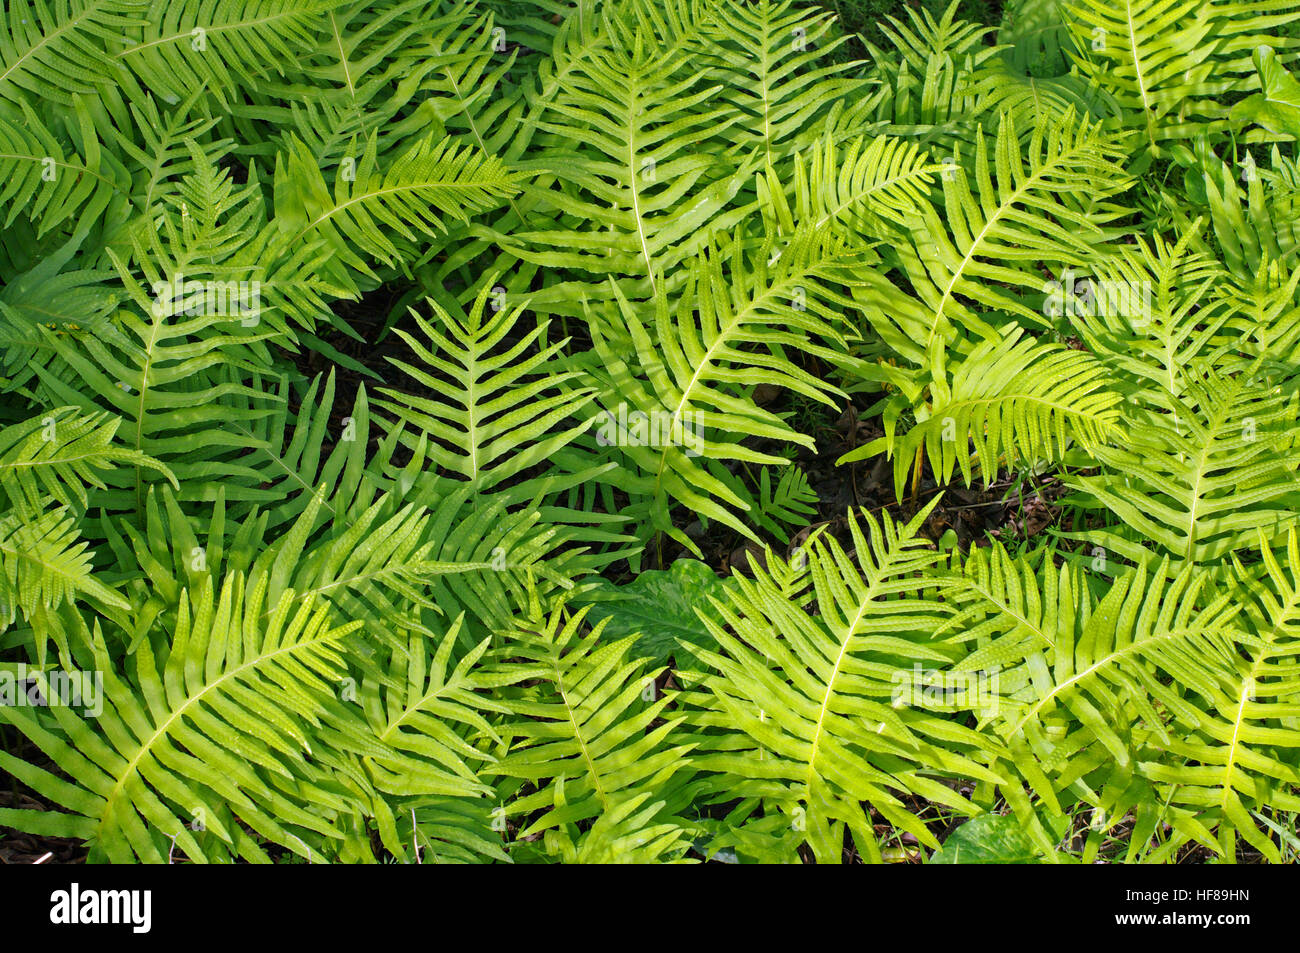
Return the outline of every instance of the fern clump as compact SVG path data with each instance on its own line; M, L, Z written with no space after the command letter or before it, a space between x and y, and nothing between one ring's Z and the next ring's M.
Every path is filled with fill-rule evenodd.
M0 801L0 855L9 832L69 840L92 862L946 862L962 856L1057 863L1294 860L1300 800L1300 349L1299 3L1017 1L990 24L905 5L864 32L813 0L287 0L280 2L17 1L0 14L0 763L15 795Z

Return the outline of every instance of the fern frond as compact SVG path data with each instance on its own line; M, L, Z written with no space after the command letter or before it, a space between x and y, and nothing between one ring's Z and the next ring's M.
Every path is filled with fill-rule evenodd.
M693 747L677 736L680 717L665 713L673 696L657 692L654 680L659 673L631 654L635 636L607 643L599 637L604 621L585 633L586 607L570 614L563 606L544 616L535 612L517 623L499 652L504 660L484 676L497 685L517 686L502 693L501 700L512 717L496 729L509 744L501 758L484 770L490 775L532 785L531 793L520 793L507 803L507 814L535 818L519 833L521 837L608 815L612 823L627 817L622 805L642 793L661 798L660 810L639 817L644 837L652 836L652 822L672 821L672 815L686 805L681 799L682 784L690 777L682 758Z
M517 169L540 177L524 189L524 198L532 207L527 227L496 237L502 248L518 258L547 268L564 267L597 276L591 283L564 283L533 299L535 308L553 308L563 299L609 300L608 275L624 279L625 295L643 299L655 295L666 277L670 284L678 265L703 249L715 231L732 228L742 213L725 211L758 164L757 158L731 154L735 147L701 150L700 140L722 136L740 119L737 107L717 100L720 89L705 58L704 13L680 3L663 7L640 0L602 6L599 22L586 28L595 35L555 76L554 92L537 102L541 112L532 121L548 139L542 157L515 163Z
M934 174L942 168L913 143L884 136L872 138L859 137L846 143L836 143L829 135L794 156L793 184L786 193L771 170L759 182L759 196L765 210L770 210L785 232L793 233L798 225L815 230L831 228L848 240L868 241L882 236L881 219L902 222L927 199Z
M78 534L76 522L66 508L61 507L38 515L22 518L11 512L0 516L0 629L6 629L14 624L19 612L32 625L34 641L34 659L37 665L45 665L49 637L54 637L63 657L68 657L68 640L65 627L58 617L59 607L79 599L92 599L104 611L127 608L128 604L121 594L102 583L93 574L88 544Z
M1188 380L1183 396L1166 395L1155 408L1133 408L1126 416L1126 444L1094 449L1101 473L1068 477L1065 483L1085 494L1084 500L1108 509L1118 522L1111 526L1068 534L1137 562L1152 548L1169 555L1180 566L1184 560L1204 567L1252 545L1258 529L1273 537L1290 519L1296 503L1295 473L1300 464L1300 449L1295 440L1296 395L1261 383L1249 368L1230 377L1208 369L1200 380Z
M392 753L366 759L378 790L397 796L483 797L491 790L477 778L476 767L493 760L491 754L478 748L465 737L472 732L500 744L500 738L480 712L494 704L480 692L484 685L471 670L489 647L486 639L463 657L454 652L463 617L456 620L432 647L422 635L414 635L392 650L385 673L392 685L385 687L376 678L364 681L360 700L378 740L391 748Z
M892 422L886 421L886 435L840 458L839 464L867 458L885 449L893 456L895 493L901 500L904 484L919 455L924 453L939 484L949 482L956 465L968 487L972 479L972 457L976 460L986 486L991 485L1000 469L1014 467L1018 461L1060 460L1071 444L1089 450L1119 439L1122 432L1121 396L1108 387L1105 366L1088 354L1022 336L1020 329L1009 329L1001 340L981 342L953 368L951 382L932 382L928 416L901 436L894 436Z
M761 797L765 814L781 812L800 831L819 862L839 862L844 854L846 829L862 858L880 862L880 847L863 802L924 843L937 846L932 833L912 814L895 792L915 792L965 814L978 810L935 779L950 773L996 781L998 777L980 764L986 740L976 733L937 714L908 706L893 673L921 665L946 667L950 658L929 644L946 611L928 595L938 554L915 534L935 504L930 504L904 526L885 515L879 523L867 512L848 521L855 555L850 557L836 540L823 535L805 547L807 565L786 564L770 552L752 580L740 575L729 605L715 604L725 625L700 614L721 647L717 653L698 650L713 671L689 700L700 706L691 723L701 731L699 768L720 773L716 787L729 797Z
M0 707L0 719L24 733L72 778L72 783L0 751L0 765L70 813L57 826L92 843L92 856L115 862L165 862L173 846L194 862L264 854L233 829L240 822L270 840L302 855L343 834L329 818L347 806L344 797L326 778L319 757L329 738L321 732L323 710L336 706L334 688L345 672L340 643L358 624L338 624L329 609L306 601L294 611L288 591L275 606L265 606L265 585L246 591L241 576L231 575L216 592L211 582L184 597L168 644L156 651L148 639L141 642L125 673L105 653L98 633L91 646L96 669L103 675L107 703L95 720L64 706L51 706L48 720L25 708ZM0 822L21 828L31 819L27 812L3 809Z
M32 102L30 97L48 99L65 106L71 104L73 95L96 96L103 86L116 81L118 68L107 50L119 41L125 30L143 26L148 8L147 0L13 0L0 13L0 100L16 105Z
M445 228L444 219L462 219L490 208L515 191L514 177L498 159L452 137L427 136L382 170L379 163L376 137L372 134L352 168L338 167L332 195L313 153L300 141L292 140L286 156L277 156L275 179L275 213L285 246L292 248L305 240L320 239L337 261L370 277L374 274L362 254L390 266L404 257L398 243L407 248L420 237L433 237Z
M992 156L981 140L976 149L971 174L955 167L942 175L946 221L927 203L917 209L902 240L894 248L904 275L916 292L911 296L881 274L870 274L855 296L876 331L892 350L936 379L943 379L948 347L955 346L962 332L994 337L990 324L976 306L1008 314L1031 326L1044 324L1042 315L1014 294L1040 294L1045 283L1037 266L1044 262L1069 264L1092 257L1110 213L1083 209L1078 202L1124 181L1115 144L1097 125L1068 116L1060 122L1041 122L1033 127L1026 155L1022 154L1014 118L1008 114L1000 120Z
M141 453L114 444L120 421L104 413L80 415L72 408L56 408L46 415L0 430L0 487L9 506L20 515L30 515L43 511L50 501L84 510L88 505L87 487L107 488L97 471L109 471L122 463L157 470L176 483L164 466Z
M1079 70L1094 83L1108 90L1123 107L1123 125L1138 132L1140 147L1154 156L1166 155L1168 141L1218 133L1233 128L1221 95L1229 89L1242 88L1244 79L1255 80L1250 52L1260 44L1286 46L1286 41L1268 31L1296 18L1295 9L1274 16L1257 4L1184 0L1161 4L1146 4L1125 0L1080 0L1066 7ZM1265 4L1281 11L1294 4Z
M165 100L174 103L196 88L204 87L223 103L243 85L251 85L257 77L280 71L313 45L314 38L324 29L324 13L338 4L334 0L162 0L150 0L145 27L126 31L113 45L115 59Z
M495 298L489 311L490 286L484 286L468 315L456 317L431 300L436 325L415 314L416 324L429 346L399 328L397 333L405 340L422 366L394 359L394 363L427 393L428 397L384 388L377 406L395 415L387 429L401 431L399 441L426 456L445 472L467 482L477 494L484 494L523 471L550 458L589 425L571 422L591 400L591 389L572 386L577 370L541 373L557 361L566 339L543 346L549 322L542 322L508 340L520 322L526 303L499 308Z
M833 35L834 17L827 11L812 12L794 6L793 0L760 0L756 4L719 0L709 5L704 31L709 53L721 61L717 76L744 117L738 124L746 133L733 137L742 144L747 139L759 149L765 166L774 167L819 125L819 116L840 98L866 95L867 82L846 75L854 64L822 60L848 40L847 35Z
M690 549L694 545L672 527L667 511L673 500L752 537L752 531L733 513L748 506L703 464L707 461L740 460L763 465L787 462L738 442L742 435L812 446L812 440L754 402L749 389L763 383L784 387L827 405L839 389L796 365L787 355L797 350L834 365L846 359L836 310L849 302L835 286L852 283L863 254L824 231L802 229L783 241L772 235L753 255L739 239L692 262L687 285L673 307L661 296L656 300L653 333L615 285L622 321L610 331L592 323L595 351L602 364L591 371L600 383L604 418L597 420L597 439L632 460L637 468L610 477L628 493L645 499L654 528L671 533ZM631 350L640 368L630 367L623 354ZM724 276L723 263L730 264L729 282Z
M70 222L76 230L88 229L90 223L103 216L111 217L110 204L123 203L130 184L129 177L118 159L103 150L88 109L80 97L73 98L77 134L72 151L44 126L31 106L22 102L23 119L22 123L0 118L0 176L6 183L0 194L0 214L7 210L4 223L7 228L21 212L37 223L37 237Z

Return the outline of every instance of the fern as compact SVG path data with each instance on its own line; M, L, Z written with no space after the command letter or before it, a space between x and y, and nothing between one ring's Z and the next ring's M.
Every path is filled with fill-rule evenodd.
M322 26L323 14L334 5L330 0L189 0L183 3L151 3L146 9L146 25L115 43L114 58L167 100L175 101L194 88L204 86L220 99L257 77L282 69L280 64L292 61L311 41Z
M1145 6L1125 0L1087 0L1067 6L1070 30L1080 55L1077 61L1084 74L1114 95L1124 110L1121 124L1136 131L1141 148L1162 156L1168 141L1221 132L1230 126L1226 108L1218 97L1254 72L1249 52L1261 44L1284 44L1266 31L1289 19L1284 2L1253 6L1247 4L1182 2L1160 6Z
M530 783L535 790L512 798L506 813L530 813L541 808L540 816L521 832L522 837L545 831L549 836L597 815L609 826L620 826L641 840L662 837L672 825L685 826L663 801L637 816L629 816L638 804L628 802L642 789L673 792L679 800L687 773L682 771L681 759L692 747L675 736L681 718L661 718L671 696L658 697L654 679L659 673L630 655L634 637L600 645L599 635L604 623L583 634L584 608L569 616L562 608L541 617L535 605L528 620L522 620L507 642L508 662L497 666L487 677L497 685L521 686L503 694L503 702L512 719L502 725L503 755L488 769L491 775ZM613 836L596 826L584 840Z
M27 96L36 92L66 106L75 94L93 96L116 78L117 69L111 50L125 28L142 26L147 12L146 0L62 0L51 5L35 0L22 0L6 6L0 25L0 97L10 109L28 102Z
M908 813L894 791L918 792L959 811L976 811L932 777L951 770L989 779L996 777L978 763L981 738L956 724L918 710L899 710L892 702L898 686L889 679L894 664L945 660L915 634L939 625L938 606L923 597L927 583L919 578L937 559L914 535L931 506L904 526L866 516L849 523L857 558L851 559L833 538L819 537L807 547L807 565L801 569L768 555L769 572L760 570L754 581L742 581L732 606L719 606L727 628L704 617L722 652L702 653L716 673L705 680L694 724L713 731L701 740L700 767L718 772L717 789L735 795L760 797L767 811L781 812L823 863L839 861L846 829L861 855L879 860L880 847L862 801L924 842L934 843L932 834ZM810 602L816 605L816 616L803 611Z
M160 863L166 857L170 838L195 862L229 855L263 856L260 848L232 829L230 811L259 833L305 855L309 838L342 836L315 812L336 813L340 802L322 783L322 768L298 756L312 747L304 729L321 727L316 715L300 715L305 701L333 697L333 684L343 673L338 643L357 626L334 624L328 611L314 608L310 600L291 612L292 593L286 593L261 624L265 585L246 590L241 576L230 576L217 595L211 583L184 598L168 650L159 659L147 640L140 643L131 666L138 688L125 684L101 649L91 646L115 703L96 724L64 708L53 708L57 725L43 725L22 708L3 708L0 718L19 727L69 770L80 788L4 754L5 768L71 811L43 829L93 840L104 858L119 862L133 858ZM276 778L299 780L296 794L288 794ZM78 747L107 758L107 765L76 751ZM189 823L201 821L204 837L196 838ZM232 635L251 625L249 643ZM9 823L19 819L7 808L0 818Z
M988 485L1000 468L1013 468L1021 456L1032 462L1061 459L1071 441L1091 450L1118 441L1121 431L1120 396L1105 389L1102 366L1087 354L1036 343L1013 329L1000 340L980 343L952 372L952 382L932 382L929 415L900 438L883 437L841 458L841 463L864 458L888 448L893 454L895 493L901 498L907 473L919 465L920 454L925 453L933 471L944 483L951 479L955 464L968 486L972 478L972 455L965 451L969 444Z
M1294 413L1293 399L1277 393L1260 394L1247 388L1247 375L1230 379L1208 374L1206 380L1191 385L1186 400L1169 400L1164 414L1135 413L1130 446L1100 449L1096 452L1107 473L1076 478L1074 485L1112 510L1125 525L1124 529L1093 533L1094 542L1134 559L1141 548L1128 526L1178 559L1203 563L1222 559L1228 553L1252 544L1257 527L1275 534L1290 518L1290 498L1297 458L1287 423Z
M1300 344L1295 1L1013 0L993 24L912 6L855 37L857 7L800 0L182 0L19 0L0 12L0 763L14 793L0 807L0 833L76 839L92 862L603 863L964 860L979 837L1004 834L1016 861L1151 863L1294 859L1300 799L1296 715Z

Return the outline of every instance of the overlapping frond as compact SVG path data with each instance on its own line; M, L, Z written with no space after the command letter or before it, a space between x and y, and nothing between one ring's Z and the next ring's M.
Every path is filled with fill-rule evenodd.
M0 805L0 829L81 839L94 862L832 862L961 859L990 831L1016 862L1293 859L1300 804L1300 488L1300 294L1298 0L1013 0L855 22L860 4L778 0L13 0L0 14L0 769L20 794ZM963 19L958 10L1001 10L999 24Z
M855 282L855 266L864 261L864 254L827 231L802 228L784 240L773 235L753 254L740 239L701 255L692 263L687 285L673 305L662 295L656 298L653 326L616 289L621 319L611 330L592 323L595 351L601 363L591 371L601 385L598 399L604 414L596 420L597 439L636 465L610 477L621 489L646 499L652 525L684 540L671 526L666 507L676 501L751 536L753 532L733 513L748 506L705 465L710 461L738 460L761 464L780 464L784 459L746 446L737 438L756 437L811 446L812 440L754 401L751 389L761 384L776 385L829 405L838 389L794 363L788 355L797 351L830 363L848 359L836 309L849 303L838 287ZM730 265L729 281L724 277L723 264Z
M334 687L345 671L339 644L358 624L338 622L328 608L308 600L295 609L291 592L271 607L265 603L265 585L246 590L241 576L231 575L216 592L211 582L184 598L168 643L158 650L144 639L124 673L92 639L93 661L108 702L95 719L59 704L45 712L0 706L0 720L17 727L64 766L76 785L0 752L0 765L69 813L44 815L45 832L86 838L103 860L165 862L173 845L196 863L239 856L265 859L263 851L236 822L304 857L315 843L343 836L329 817L338 815L343 801L326 779L320 751L330 741L322 731L325 709L337 706ZM19 823L23 812L4 808L0 822Z
M1199 380L1188 380L1183 395L1166 394L1152 407L1131 406L1125 415L1128 438L1123 444L1095 448L1100 473L1068 477L1068 484L1084 493L1086 500L1109 511L1115 521L1075 536L1135 562L1151 551L1203 566L1224 560L1231 553L1253 546L1258 529L1274 537L1291 520L1297 500L1295 476L1300 459L1294 431L1297 395L1289 388L1261 386L1253 371L1247 369L1231 377L1208 369Z
M371 266L362 255L385 265L395 265L418 238L433 236L445 228L444 219L460 219L493 207L515 190L514 179L499 159L453 137L427 136L381 169L373 134L351 163L338 165L332 194L312 152L302 142L293 142L287 156L277 158L276 175L275 220L289 248L314 239L322 241L333 262L372 276ZM336 280L347 282L346 276L335 274Z
M1065 7L1077 55L1074 61L1085 77L1112 94L1124 110L1117 124L1134 131L1138 147L1154 156L1163 155L1170 141L1223 132L1232 126L1223 94L1233 88L1249 88L1255 78L1251 55L1256 46L1289 46L1280 28L1300 15L1294 2L1273 2L1259 4L1186 0L1149 4L1125 0L1080 0Z
M1106 367L1089 354L1023 337L1019 329L1012 329L999 341L983 341L951 368L951 381L932 381L928 416L899 437L891 433L844 456L842 462L864 459L884 450L893 456L895 492L901 498L905 479L923 453L938 481L948 482L956 466L968 486L972 480L972 459L976 462L987 486L999 471L1023 462L1061 461L1068 447L1078 445L1088 450L1119 441L1122 431L1121 396L1107 386Z
M15 0L0 11L0 99L10 111L37 96L68 105L76 94L94 97L103 86L115 80L118 68L109 51L128 28L139 28L145 23L149 8L147 0Z
M327 11L338 5L336 0L154 0L140 11L145 25L123 32L113 45L114 59L167 101L176 102L201 86L223 101L242 86L270 73L279 73L314 45L315 37L325 29Z
M507 635L501 653L505 660L484 676L499 686L517 686L503 692L500 700L511 717L497 729L504 740L501 757L487 769L489 774L529 784L530 792L519 791L506 805L507 815L541 814L521 832L522 836L567 827L587 819L605 817L628 833L629 800L643 800L642 792L657 792L662 802L636 816L640 836L648 841L664 833L656 824L682 827L685 823L672 815L683 807L681 791L690 774L682 759L692 746L679 735L681 716L666 712L673 696L658 691L654 678L660 673L632 654L633 637L607 642L600 639L603 621L588 632L584 624L587 608L570 613L563 607L543 616L536 605Z
M975 151L973 170L952 165L940 175L944 189L943 214L927 203L916 209L893 251L899 268L915 292L911 295L879 273L869 273L855 297L873 327L895 353L931 377L942 380L948 352L964 335L995 337L985 309L1006 313L1031 326L1044 323L1042 313L1029 307L1023 296L1041 293L1045 282L1035 262L1059 267L1090 258L1104 237L1103 227L1113 215L1088 202L1098 191L1122 185L1115 142L1095 124L1073 118L1036 124L1024 155L1012 115L1001 118L991 155L981 140ZM909 400L924 377L907 386Z
M717 654L700 650L713 672L690 700L701 707L691 721L702 733L699 767L719 773L718 788L732 796L761 797L765 813L782 814L822 862L839 862L846 848L845 830L862 857L879 859L880 848L865 804L926 843L934 836L907 811L897 792L919 793L964 814L978 810L936 779L950 772L996 781L998 777L979 764L984 739L957 723L907 703L912 668L945 666L950 659L931 645L929 636L942 622L945 610L927 594L933 581L924 577L939 557L916 533L932 505L904 525L865 513L848 521L855 553L850 557L835 539L823 535L805 547L806 565L788 565L771 554L752 580L738 576L738 588L729 605L717 605L725 624L703 617L720 646ZM897 670L910 677L907 685L892 676Z

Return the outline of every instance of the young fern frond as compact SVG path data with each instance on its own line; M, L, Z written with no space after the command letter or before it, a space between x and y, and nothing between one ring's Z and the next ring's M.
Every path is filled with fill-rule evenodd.
M752 492L743 481L721 468L715 468L713 472L750 507L746 514L756 526L765 530L784 543L790 543L788 527L800 527L816 514L817 493L809 484L807 476L797 465L780 469L780 476L774 481L772 475L773 467L762 467L758 479L757 492Z

